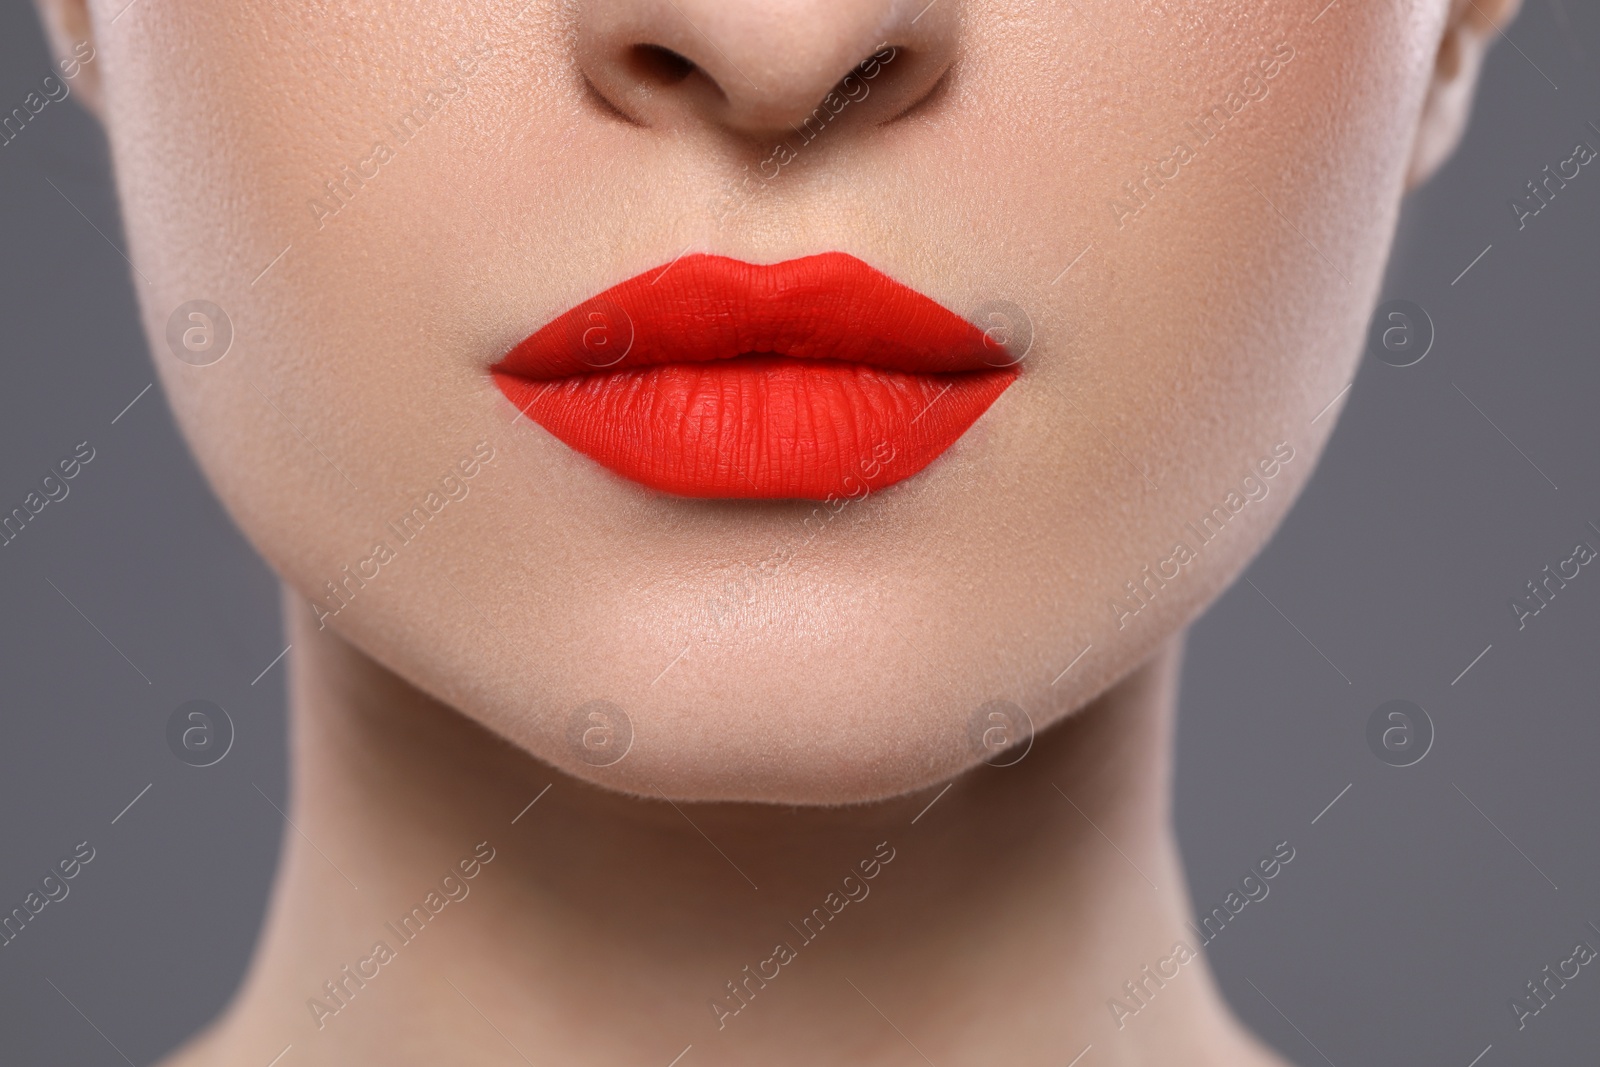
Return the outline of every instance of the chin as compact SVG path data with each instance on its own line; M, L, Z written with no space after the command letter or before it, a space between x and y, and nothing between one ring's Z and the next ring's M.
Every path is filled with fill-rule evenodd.
M544 703L543 714L529 715L521 702L496 714L473 716L536 757L579 779L622 793L670 801L834 805L880 801L935 785L976 765L984 753L972 744L967 722L974 707L952 699L938 678L918 677L913 664L871 665L869 656L785 654L775 650L733 652L694 645L652 685L630 687L633 695L579 696Z
M1082 707L1146 660L1196 613L1242 560L1224 559L1220 548L1121 630L1101 597L1072 589L1068 575L1086 566L1051 546L978 565L938 564L937 527L890 538L882 552L838 550L773 572L743 571L747 585L724 584L715 560L605 552L575 567L512 567L496 572L461 545L450 584L429 585L443 565L387 586L376 580L328 625L386 671L539 760L583 781L624 794L683 802L843 805L882 801L936 786L983 764L1007 766L1024 758L1036 734ZM1135 553L1115 573L1138 574ZM492 522L472 526L488 538Z
M821 806L874 803L929 789L980 766L1011 766L1030 752L1034 736L1099 695L1109 681L1101 670L1088 670L1052 690L1047 680L1021 687L988 671L963 669L945 654L946 669L937 670L890 633L881 641L829 641L827 646L719 648L695 643L674 662L652 667L656 684L632 685L630 697L601 677L568 684L569 697L514 699L465 710L469 717L566 774L617 793L678 803L740 803ZM1149 652L1129 648L1122 671Z

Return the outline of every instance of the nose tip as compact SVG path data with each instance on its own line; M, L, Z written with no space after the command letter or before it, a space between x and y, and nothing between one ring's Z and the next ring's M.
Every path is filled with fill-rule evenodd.
M692 118L752 139L798 129L824 106L835 114L844 104L875 97L874 114L883 120L902 113L924 98L954 60L958 0L912 0L634 0L590 0L579 7L578 62L589 83L614 109L643 126L665 126Z

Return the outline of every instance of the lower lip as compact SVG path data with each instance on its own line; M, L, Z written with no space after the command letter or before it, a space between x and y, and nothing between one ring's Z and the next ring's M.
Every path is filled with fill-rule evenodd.
M621 475L652 488L677 495L706 498L826 499L861 495L915 475L948 449L1016 378L1016 367L946 374L914 373L851 362L752 354L732 359L659 365L546 380L528 379L496 369L493 374L503 393L527 415L571 447Z

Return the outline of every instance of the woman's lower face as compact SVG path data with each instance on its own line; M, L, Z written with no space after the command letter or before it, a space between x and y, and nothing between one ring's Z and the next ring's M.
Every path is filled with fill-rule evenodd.
M1314 465L1355 362L1391 238L1447 4L1239 3L1047 4L938 0L932 5L560 4L515 0L451 7L409 4L155 4L128 14L95 43L138 295L163 385L201 465L244 531L291 586L311 626L332 628L409 682L568 772L626 791L692 799L834 802L880 798L938 782L1072 711L1144 660L1234 576L1276 525Z

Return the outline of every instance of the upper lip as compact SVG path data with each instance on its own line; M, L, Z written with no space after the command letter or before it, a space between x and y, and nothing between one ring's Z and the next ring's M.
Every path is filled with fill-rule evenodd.
M548 379L627 370L661 364L709 361L756 355L848 361L915 373L949 373L986 370L1011 365L1005 351L979 329L938 303L845 253L828 252L768 265L758 265L718 255L693 254L619 284L562 313L512 349L495 369L525 378Z

